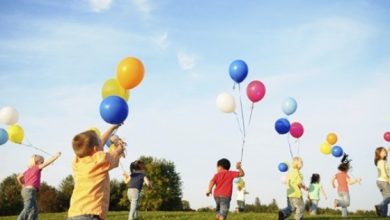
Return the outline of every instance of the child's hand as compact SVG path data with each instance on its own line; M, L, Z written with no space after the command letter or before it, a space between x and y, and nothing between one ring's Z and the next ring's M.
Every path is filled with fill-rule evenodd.
M241 169L242 167L241 166L241 162L237 162L236 165L236 169Z
M211 195L211 191L209 191L206 193L206 197L207 195L208 197Z
M122 125L124 124L122 122L121 124L117 124L112 126L113 131L114 130L117 129Z
M61 152L57 152L54 156L56 159L60 157L62 153Z
M129 177L129 174L125 172L121 175L124 175L122 176L126 178Z

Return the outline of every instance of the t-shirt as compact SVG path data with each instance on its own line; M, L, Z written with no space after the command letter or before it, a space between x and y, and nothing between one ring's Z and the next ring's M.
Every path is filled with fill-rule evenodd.
M112 155L103 151L99 151L90 156L88 156L81 158L76 157L72 164L73 172L73 176L75 184L70 203L70 207L68 213L68 217L72 217L89 214L94 215L99 215L101 219L106 219L106 215L108 211L110 194L110 180L108 171L113 168L118 166L120 156Z
M39 191L41 182L41 169L39 169L39 166L33 166L29 168L23 173L24 185L24 187L31 186L37 190L38 191Z
M140 192L143 186L145 174L142 172L135 172L130 175L131 179L130 180L128 189L129 188L135 188L139 190Z
M378 178L376 179L379 181L388 181L389 179L389 167L386 160L379 160L377 163Z
M318 183L312 183L311 185L310 183L309 190L309 198L313 200L319 200L320 198L320 193L321 185Z
M302 193L300 187L299 187L303 182L303 176L298 169L294 169L294 167L288 174L288 185L287 194L289 198L300 198L302 197Z
M340 172L336 174L336 179L338 183L338 192L349 192L347 179L349 179L350 178L348 174L345 172Z
M211 181L214 182L216 186L214 190L214 197L224 197L231 198L232 194L233 180L239 176L239 172L235 171L222 170L217 173L214 176Z

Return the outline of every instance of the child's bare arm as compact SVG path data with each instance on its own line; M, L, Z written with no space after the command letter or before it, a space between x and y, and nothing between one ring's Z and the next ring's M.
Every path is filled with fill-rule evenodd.
M322 186L320 188L321 192L326 200L327 200L327 196Z
M109 128L106 132L104 132L101 138L101 145L99 147L100 149L98 150L103 150L104 148L105 143L108 141L111 136L113 132L121 126L121 124L116 124L118 125L114 125Z
M352 185L357 183L360 184L362 180L361 178L352 179L348 178L347 181L349 185Z
M123 175L124 181L127 185L129 183L131 178L128 174L129 173L124 172Z
M110 166L110 170L114 168L118 167L119 163L119 161L124 150L124 147L121 145L119 145L115 148L116 149L110 152L109 153L111 157Z
M22 187L24 183L24 178L23 174L19 174L17 177L17 181Z
M335 183L336 179L335 175L332 179L331 183L333 188L336 188L336 184Z
M245 173L241 166L241 162L237 162L236 167L236 168L239 172L239 177L241 177L245 176Z
M151 183L149 179L145 176L144 178L144 182L146 186L150 187L151 185Z
M206 196L210 196L212 192L212 190L215 184L214 181L210 181L207 192L206 191Z
M47 160L43 163L39 165L39 169L42 169L46 167L51 164L61 156L61 152L58 152L58 153L54 155L54 156Z

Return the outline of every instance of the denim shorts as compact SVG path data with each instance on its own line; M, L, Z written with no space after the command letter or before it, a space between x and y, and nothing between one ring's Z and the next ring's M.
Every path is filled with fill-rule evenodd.
M231 199L227 197L214 197L216 204L216 211L218 215L224 217L226 219L227 216L229 211L230 205L230 203Z

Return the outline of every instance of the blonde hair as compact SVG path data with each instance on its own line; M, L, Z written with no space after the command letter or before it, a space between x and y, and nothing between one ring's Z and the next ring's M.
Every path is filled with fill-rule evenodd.
M44 161L44 157L40 155L33 155L30 159L28 163L28 167L32 167L38 165L37 163L39 162L43 163Z
M303 162L301 158L299 157L294 157L292 160L292 168L297 169L301 169L303 165Z
M73 138L72 142L72 146L75 153L80 158L91 155L95 146L99 146L100 144L100 140L95 131L93 131L89 130L78 134Z

